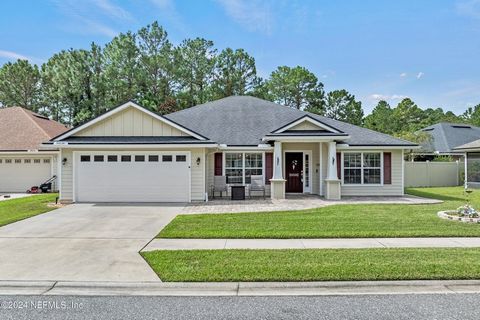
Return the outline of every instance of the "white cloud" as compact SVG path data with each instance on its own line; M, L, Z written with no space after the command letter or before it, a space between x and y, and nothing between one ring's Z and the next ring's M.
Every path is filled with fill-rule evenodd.
M4 50L0 50L0 57L3 58L14 60L19 60L17 59L26 60L32 60L32 59L26 56L15 52Z
M112 23L117 24L122 23L126 20L133 21L134 19L130 13L119 6L112 3L108 0L90 0L86 1L66 0L50 0L62 14L63 13L68 20L62 27L67 30L82 34L97 34L111 37L116 36L119 32L103 21L108 20Z
M265 1L253 0L216 0L223 8L228 16L241 26L250 31L255 32L257 31L266 34L271 34L273 27L273 22L272 11L269 3Z
M395 94L391 95L377 94L372 94L371 96L370 94L370 99L378 101L383 100L387 100L385 101L392 100L402 100L408 96Z
M403 78L406 77L407 77L407 73L405 72L404 72L399 75L399 76Z
M112 3L108 0L92 0L92 3L102 10L105 14L110 16L114 18L118 18L122 19L133 20L133 18L131 14L127 11L121 7Z
M423 77L424 75L424 73L423 72L419 72L416 76L417 79L419 79Z

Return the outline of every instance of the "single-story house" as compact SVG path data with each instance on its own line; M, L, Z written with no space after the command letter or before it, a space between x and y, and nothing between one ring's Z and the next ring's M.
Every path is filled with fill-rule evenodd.
M460 146L474 141L480 138L480 128L469 124L451 123L442 122L424 128L419 131L429 134L431 139L422 143L420 149L413 150L414 154L425 160L431 160L436 156L450 156L456 160L463 160L463 153L455 149Z
M58 165L57 156L60 151L50 148L46 148L42 143L68 130L64 125L45 117L20 107L0 108L0 193L17 192L24 192L31 187L39 185L57 173Z
M66 202L177 202L204 201L212 196L211 191L215 176L224 176L228 185L250 185L252 175L261 176L268 193L275 199L284 198L286 193L304 193L320 195L330 199L339 199L342 195L351 196L383 195L400 196L404 193L404 176L403 172L404 150L415 148L416 144L374 131L249 96L233 96L193 107L163 116L150 111L130 101L86 123L59 135L45 144L60 149L60 200Z

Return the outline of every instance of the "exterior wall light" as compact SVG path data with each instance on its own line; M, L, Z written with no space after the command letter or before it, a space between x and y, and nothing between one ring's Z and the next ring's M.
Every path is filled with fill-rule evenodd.
M196 162L197 165L200 165L201 162L201 158L199 157L197 157Z
M62 161L62 165L66 165L67 161L67 158L63 158Z

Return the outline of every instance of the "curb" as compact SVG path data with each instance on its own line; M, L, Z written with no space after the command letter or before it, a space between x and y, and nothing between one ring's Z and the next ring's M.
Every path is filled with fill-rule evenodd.
M374 295L409 294L443 294L466 293L480 293L480 280L446 280L442 281L434 280L413 281L359 281L333 282L232 282L210 283L188 283L184 282L174 283L150 282L97 282L51 281L0 281L0 295L43 295L106 296L319 296L342 295Z

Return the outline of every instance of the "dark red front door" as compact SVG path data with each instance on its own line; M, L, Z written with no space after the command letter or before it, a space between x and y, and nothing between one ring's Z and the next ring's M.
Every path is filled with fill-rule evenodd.
M299 192L299 193L303 192L303 183L302 179L303 169L303 153L286 153L285 161L286 183L286 192Z

